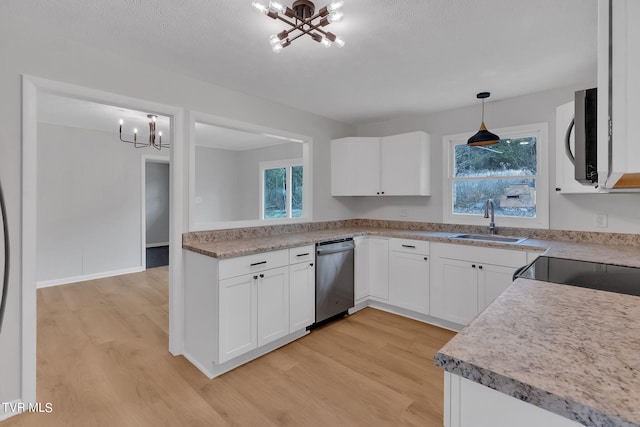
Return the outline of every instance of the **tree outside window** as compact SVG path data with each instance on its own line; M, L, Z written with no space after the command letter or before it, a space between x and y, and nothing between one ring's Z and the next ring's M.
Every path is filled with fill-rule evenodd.
M302 217L303 207L303 169L301 159L295 159L276 162L265 163L261 165L261 184L262 202L261 215L262 219L298 218Z

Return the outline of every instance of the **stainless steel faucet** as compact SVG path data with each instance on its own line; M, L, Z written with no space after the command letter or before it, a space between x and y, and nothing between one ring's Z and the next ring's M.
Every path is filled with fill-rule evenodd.
M495 234L496 230L494 215L494 207L495 209L494 203L492 199L488 199L485 204L484 218L490 218L489 231L491 235ZM489 215L489 211L490 209L490 213Z

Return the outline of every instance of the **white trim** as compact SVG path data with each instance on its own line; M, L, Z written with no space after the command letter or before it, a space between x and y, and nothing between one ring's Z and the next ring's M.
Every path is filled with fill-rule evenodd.
M146 248L145 249L160 247L166 246L170 246L170 243L168 242L159 242L161 243L156 243L146 244Z
M171 135L170 164L171 188L170 203L171 207L170 234L171 247L169 273L169 351L175 355L182 354L184 346L184 291L182 277L182 262L181 251L184 201L183 190L184 111L180 108L107 92L31 76L23 75L22 146L22 266L22 351L21 378L22 402L36 402L36 279L34 266L36 262L37 168L37 96L39 90L63 96L112 105L163 115L171 117Z
M0 412L0 422L1 422L19 414L23 413L25 411L18 411L12 412L4 411L4 405L2 405L3 407L1 408L3 412ZM1 402L15 407L15 406L20 404L22 401L18 399L19 400L14 400L10 402Z
M549 143L547 122L497 129L491 129L504 139L509 138L521 137L525 134L537 136L537 154L536 197L536 218L509 217L501 216L496 218L496 227L537 228L549 229L549 168L548 153ZM474 133L463 133L443 136L443 160L444 164L443 175L443 224L488 225L488 220L478 215L469 215L453 214L451 209L452 203L451 187L453 179L453 168L452 155L454 145L468 139Z
M130 268L110 271L92 274L82 275L50 280L44 281L40 281L36 284L38 289L63 285L98 279L115 276L140 272L145 271L145 267L139 267Z
M153 247L146 244L146 166L147 162L152 163L157 163L170 165L170 158L156 155L141 155L141 192L140 196L141 206L141 248L140 263L143 269L146 269L146 248ZM171 195L171 187L169 190ZM169 245L168 241L166 245Z
M312 222L313 218L313 138L308 136L262 126L195 111L189 111L188 117L189 125L188 153L189 157L188 168L188 231L198 231L262 226ZM261 219L238 221L217 221L196 223L195 218L195 122L256 133L282 137L284 139L302 141L303 156L303 218L293 218L266 220ZM261 218L260 214L257 218Z

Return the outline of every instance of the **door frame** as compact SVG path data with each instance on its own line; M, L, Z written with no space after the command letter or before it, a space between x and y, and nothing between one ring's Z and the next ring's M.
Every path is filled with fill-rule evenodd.
M38 92L43 92L131 109L151 112L170 117L171 125L170 174L170 253L169 280L169 352L174 355L183 355L184 341L184 289L182 279L182 257L181 244L184 225L184 148L185 114L182 108L75 85L27 75L22 75L22 234L21 267L22 283L21 294L22 304L21 311L22 319L21 342L21 398L23 402L36 402L36 375L37 321L36 266L37 186L37 116Z
M169 192L170 198L172 193L171 184L171 161L170 157L166 157L155 155L142 155L141 158L141 266L143 270L146 270L146 171L147 163L156 163L169 165L170 185ZM169 220L171 225L171 219L172 215L170 206ZM170 251L171 249L171 243L170 245Z

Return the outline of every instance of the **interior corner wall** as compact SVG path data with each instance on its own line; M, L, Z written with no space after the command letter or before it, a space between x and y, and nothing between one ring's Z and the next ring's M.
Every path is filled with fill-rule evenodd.
M311 137L313 141L313 167L314 173L313 194L313 220L326 220L350 218L353 214L350 203L331 198L329 169L330 161L330 140L355 134L355 127L197 80L171 71L111 52L60 39L55 36L37 33L38 29L18 23L0 28L0 50L2 61L0 72L0 174L7 203L10 244L12 253L6 316L0 339L0 403L21 399L21 343L22 243L21 239L22 161L21 153L22 129L22 74L63 82L182 108ZM185 178L184 193L188 195L188 145L184 144ZM185 197L183 230L187 231L189 199ZM188 141L189 127L185 117L183 140ZM4 415L0 407L0 419Z
M151 161L147 161L145 167L145 223L146 229L145 242L148 247L168 244L170 238L169 234L170 226L170 181L169 164Z
M587 83L572 87L562 88L504 100L485 103L485 117L488 128L493 129L544 122L549 124L549 163L550 229L630 233L640 233L640 193L563 195L555 192L556 150L556 107L573 100L574 91L596 85ZM443 200L442 196L443 176L443 136L468 132L475 133L479 125L481 109L479 105L416 117L359 125L357 136L384 136L413 131L422 130L431 134L432 148L432 197L363 197L354 208L356 217L429 222L442 222ZM595 225L596 212L608 214L608 228L600 228ZM401 209L406 209L408 214L406 218L399 216Z

